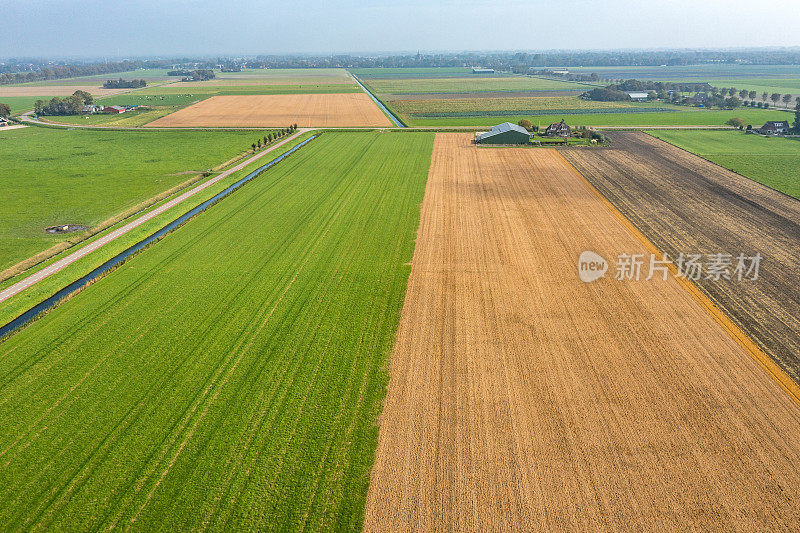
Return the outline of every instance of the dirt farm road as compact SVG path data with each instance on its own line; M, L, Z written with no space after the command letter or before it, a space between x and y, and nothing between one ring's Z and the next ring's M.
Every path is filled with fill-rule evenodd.
M207 180L152 210L136 218L130 222L71 253L39 271L9 286L0 292L0 302L3 302L44 279L62 270L69 265L124 235L146 222L176 206L252 163L262 158L278 148L290 142L308 131L308 129L299 128L296 133L276 144L248 158L227 170Z
M579 281L576 261L585 249L607 258L647 252L646 246L557 151L508 148L484 149L470 146L468 134L437 134L405 302L391 360L390 381L381 417L379 442L369 490L365 521L365 531L660 530L778 530L795 528L800 521L800 407L675 278L617 282L613 272L592 284Z

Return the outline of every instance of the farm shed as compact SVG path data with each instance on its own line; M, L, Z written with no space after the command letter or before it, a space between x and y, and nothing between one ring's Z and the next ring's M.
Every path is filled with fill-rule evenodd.
M113 106L105 106L103 109L104 112L109 113L113 113L118 114L126 112L126 108L122 106L115 105Z
M483 144L528 144L530 141L530 134L525 128L511 123L508 122L492 127L489 132L484 132L476 134L476 143Z
M639 101L643 101L648 99L648 93L646 92L628 92L629 97L633 100Z
M495 70L490 68L486 68L474 67L472 70L473 74L492 74L496 71Z

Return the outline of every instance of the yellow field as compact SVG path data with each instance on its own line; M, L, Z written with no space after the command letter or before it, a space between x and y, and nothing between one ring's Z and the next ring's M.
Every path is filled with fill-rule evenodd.
M648 254L650 248L556 151L541 149L480 149L469 144L469 135L437 134L408 288L391 363L391 378L381 417L380 438L368 496L365 531L581 531L790 530L800 524L800 406L697 299L677 280L615 281L613 263L619 254ZM605 279L583 284L578 277L578 256L589 249L613 262Z
M285 127L296 123L300 127L340 127L344 126L391 127L392 123L365 93L349 93L347 94L300 94L278 95L229 95L212 97L147 124L151 127Z

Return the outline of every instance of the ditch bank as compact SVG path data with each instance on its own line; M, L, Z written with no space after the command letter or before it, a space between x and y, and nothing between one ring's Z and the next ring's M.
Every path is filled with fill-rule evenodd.
M83 288L126 260L133 255L177 228L195 216L204 211L242 186L304 146L321 134L315 134L274 159L258 168L209 199L124 250L87 274L76 280L43 301L27 310L11 321L0 327L0 342L9 335L37 318L43 313Z

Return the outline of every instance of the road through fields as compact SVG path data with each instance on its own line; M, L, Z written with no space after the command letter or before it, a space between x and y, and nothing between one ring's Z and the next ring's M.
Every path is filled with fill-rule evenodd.
M742 530L791 528L800 521L800 408L676 280L616 281L612 275L588 285L578 280L577 259L582 250L592 250L605 257L647 252L645 247L574 170L553 150L471 147L468 134L437 134L406 298L391 363L391 377L381 419L380 438L368 498L365 523L366 531L433 530Z
M762 258L757 282L739 283L704 278L697 281L698 285L796 381L800 384L800 293L798 286L800 251L800 202L644 133L621 132L611 134L614 150L564 151L563 155L611 202L662 251L675 259L680 254L760 254Z
M122 236L155 217L188 199L270 153L281 146L292 141L309 130L299 128L296 133L288 137L284 140L258 153L214 177L207 180L176 197L151 210L113 231L55 262L39 271L9 286L0 292L0 302L7 300L31 286L52 275L110 242Z

